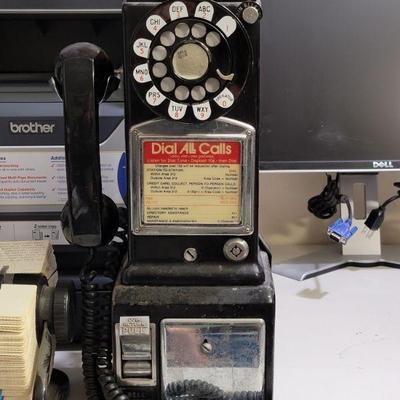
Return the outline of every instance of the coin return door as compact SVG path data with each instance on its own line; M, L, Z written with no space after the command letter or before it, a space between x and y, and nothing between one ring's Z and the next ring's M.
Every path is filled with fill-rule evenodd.
M176 398L221 399L262 399L264 394L265 374L265 321L256 319L228 319L214 320L201 319L193 320L178 319L161 321L161 346L162 384L165 398L170 399Z
M158 114L177 121L190 122L199 122L215 119L225 114L234 106L246 83L253 57L250 42L239 19L226 8L214 2L176 1L167 1L156 7L143 25L135 32L132 41L131 63L132 67L131 78L138 95Z
M120 323L115 325L116 349L115 353L116 357L115 362L117 375L121 383L126 385L143 386L154 386L156 383L156 340L155 325L149 323L149 317L121 317Z

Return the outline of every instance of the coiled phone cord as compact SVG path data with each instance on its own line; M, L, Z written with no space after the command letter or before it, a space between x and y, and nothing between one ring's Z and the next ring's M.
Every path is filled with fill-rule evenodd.
M93 269L93 265L96 253L95 249L90 249L88 260L80 275L82 291L82 364L86 394L88 400L129 400L129 396L124 393L122 388L117 383L112 369L111 360L112 337L111 332L111 298L113 285L127 249L127 240L125 226L123 231L118 232L117 236L122 242L113 241L110 245L114 250L107 252L103 275L110 279L110 283L100 285L94 282L99 273Z
M90 249L89 259L80 274L82 297L82 366L87 400L99 400L103 398L97 382L97 343L96 339L97 335L98 307L99 298L98 289L98 285L93 282L97 274L95 271L89 271L92 265L95 257L95 249Z
M232 392L225 392L218 387L207 382L199 380L186 380L184 381L180 381L168 384L166 390L166 399L169 400L264 400L264 392L253 392L247 391L230 393Z
M105 302L102 307L103 314L101 319L99 322L100 340L98 349L98 353L96 358L98 383L100 384L105 400L129 400L131 397L127 395L117 381L112 366L112 346L111 342L112 338L111 332L112 320L111 322L112 287L117 275L125 253L127 249L126 235L119 237L124 241L121 243L114 242L114 246L118 247L118 256L106 266L106 270L105 275L113 281L109 285L110 289L104 297Z

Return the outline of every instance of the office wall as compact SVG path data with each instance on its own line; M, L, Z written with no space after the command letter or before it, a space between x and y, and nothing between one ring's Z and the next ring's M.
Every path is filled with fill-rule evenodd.
M326 234L326 228L330 221L317 219L307 211L307 202L309 198L321 192L326 182L325 174L317 173L262 173L260 180L260 225L262 234L271 246L287 244L320 244L330 242ZM388 209L382 231L382 238L384 244L400 244L400 200ZM378 178L379 186L379 194L381 202L394 194L397 190L392 186L394 181L400 181L400 173L388 172L380 174Z

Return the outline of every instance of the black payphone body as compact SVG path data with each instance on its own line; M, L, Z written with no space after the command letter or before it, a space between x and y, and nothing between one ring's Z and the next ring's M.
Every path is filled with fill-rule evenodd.
M127 252L117 273L107 273L114 279L111 304L94 293L93 274L88 267L83 272L83 359L88 395L123 400L133 397L157 399L272 399L275 299L268 252L260 247L258 229L258 166L260 23L263 9L258 1L158 1L127 2L123 3L125 117L128 172L128 222L124 224ZM71 242L91 249L109 241L116 231L117 210L101 192L101 182L92 176L99 173L96 130L98 103L110 93L114 83L110 64L104 52L88 44L80 44L66 49L58 59L54 81L63 99L66 118L66 150L69 201L63 212L64 231Z
M114 289L113 308L115 363L120 382L132 391L145 391L155 397L174 398L212 389L233 396L272 399L272 357L274 325L274 296L267 254L259 250L258 227L258 194L257 139L259 115L259 21L262 11L259 3L224 2L169 1L165 2L126 2L123 8L126 121L130 191L129 256Z

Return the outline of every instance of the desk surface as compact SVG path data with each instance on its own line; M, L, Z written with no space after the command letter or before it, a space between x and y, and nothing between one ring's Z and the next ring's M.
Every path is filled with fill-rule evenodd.
M303 282L299 282L275 275L274 279L276 288L277 304L275 365L275 400L357 400L398 400L400 391L400 271L386 268L374 268L368 269L348 268ZM80 354L59 352L56 357L56 366L66 372L70 377L72 384L71 399L77 400L84 399L80 373Z

